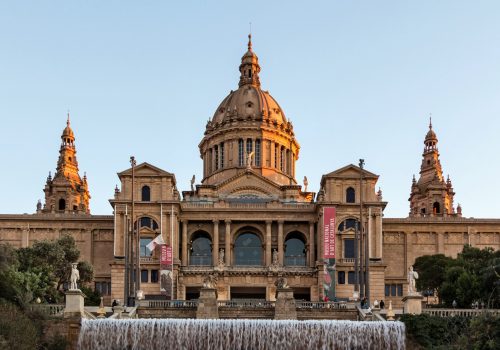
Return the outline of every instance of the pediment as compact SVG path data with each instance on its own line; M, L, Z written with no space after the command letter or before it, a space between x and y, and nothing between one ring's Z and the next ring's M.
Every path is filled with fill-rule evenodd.
M280 186L262 176L251 171L245 171L225 181L217 186L216 189L219 197L231 199L255 200L264 199L275 199L280 197L282 191Z
M378 179L379 176L373 173L352 164L348 165L327 174L322 176L325 178L359 178L362 171L364 179L369 178Z
M174 176L173 174L166 171L150 164L146 162L143 162L135 167L134 172L135 172L135 176ZM119 173L118 174L119 177L126 176L131 176L132 174L132 168L128 168L128 169Z

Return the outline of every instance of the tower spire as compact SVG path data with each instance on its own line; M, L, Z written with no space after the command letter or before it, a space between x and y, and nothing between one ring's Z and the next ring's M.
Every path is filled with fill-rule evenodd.
M257 55L253 52L252 45L252 36L250 32L248 35L248 42L247 46L248 48L247 52L243 55L239 69L241 74L239 84L240 87L248 84L260 87L260 81L259 76L260 68Z
M86 175L82 181L79 175L78 163L76 156L75 138L74 133L70 125L70 116L68 110L66 125L61 135L61 143L57 165L56 173L54 175L53 179L49 176L44 190L45 194L45 201L44 212L65 212L89 213L89 201L90 197L87 186Z

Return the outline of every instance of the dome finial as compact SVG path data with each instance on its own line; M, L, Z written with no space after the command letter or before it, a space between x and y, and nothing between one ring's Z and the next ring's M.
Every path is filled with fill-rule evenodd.
M252 44L251 37L252 37L251 33L249 34L248 35L248 50L251 51L252 51Z
M70 124L70 113L68 109L67 114L67 125L69 128Z
M429 113L429 129L432 129L432 113Z

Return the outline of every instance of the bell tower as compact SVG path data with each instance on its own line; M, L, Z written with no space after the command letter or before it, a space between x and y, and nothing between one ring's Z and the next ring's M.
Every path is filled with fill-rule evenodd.
M61 136L61 143L56 172L53 179L50 172L44 189L45 195L45 202L42 213L67 213L90 214L89 203L90 195L88 190L88 186L86 174L81 178L79 174L78 163L76 157L75 139L73 131L70 126L70 117L68 112L67 120L67 124Z
M447 180L444 179L437 146L438 140L435 132L432 127L432 121L430 118L429 128L424 141L424 148L420 172L420 176L418 180L413 176L411 191L409 200L410 202L410 217L427 216L446 216L455 215L453 204L454 193L451 181L448 174Z

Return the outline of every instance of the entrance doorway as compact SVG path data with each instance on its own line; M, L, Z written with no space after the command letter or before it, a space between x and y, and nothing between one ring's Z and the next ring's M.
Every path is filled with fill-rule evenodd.
M231 299L266 299L266 287L234 287L232 285L230 289L231 293Z
M200 295L200 287L186 287L185 298L187 300L199 299Z

